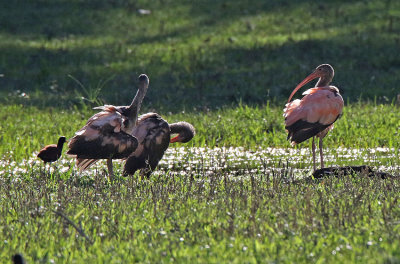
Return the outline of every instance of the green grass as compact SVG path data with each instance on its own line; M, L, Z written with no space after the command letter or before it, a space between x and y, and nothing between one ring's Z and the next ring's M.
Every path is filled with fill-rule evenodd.
M189 153L182 162L174 158L167 163L174 168L169 172L168 166L149 180L143 180L138 177L120 178L111 183L106 180L103 169L91 169L89 174L79 175L71 161L66 165L56 164L49 175L32 155L44 144L55 142L60 134L71 137L94 111L89 109L64 111L53 108L42 109L34 107L10 106L3 107L0 116L2 123L1 151L3 158L0 181L0 232L3 242L0 259L8 259L12 252L22 252L30 262L48 263L53 261L60 263L102 262L107 263L136 262L180 262L212 263L224 261L241 263L274 262L327 262L331 263L366 262L397 263L400 259L399 250L399 178L384 180L370 178L361 175L327 179L322 182L292 182L292 177L286 167L309 168L310 158L298 163L295 156L275 156L273 161L262 161L262 168L250 159L242 165L234 165L236 160L220 155L210 161L217 167L205 170L200 160ZM327 138L325 146L332 148L326 152L335 155L327 161L332 165L354 165L365 164L361 157L368 155L375 161L368 164L395 168L391 171L398 175L400 162L398 154L400 122L398 106L359 103L346 106L344 115ZM164 114L169 121L188 120L196 126L197 136L187 147L244 146L245 150L272 147L294 148L287 143L282 121L282 107L274 106L256 107L241 106L208 112ZM337 146L359 149L358 158L335 158ZM370 147L393 147L390 158L368 154ZM62 212L87 235L87 239L64 218L57 215L57 211ZM191 162L198 164L188 171ZM229 164L225 169L217 169L224 164ZM116 164L118 174L121 166ZM301 147L309 147L308 142Z
M390 180L372 179L364 176L327 179L323 182L286 184L285 174L249 174L242 178L232 177L225 173L204 174L196 172L182 176L172 173L166 173L145 181L135 177L119 180L110 185L100 174L88 182L76 175L66 179L56 171L51 179L45 174L34 171L24 179L14 179L10 176L0 178L0 189L2 194L0 228L3 243L0 258L7 259L11 252L23 252L30 262L81 263L85 262L116 263L126 262L159 263L172 262L185 263L191 261L198 263L235 262L240 263L275 262L296 263L315 262L344 263L397 263L399 259L399 223L400 211L398 195L400 186L398 179ZM69 222L55 214L56 210L62 212L84 232L88 239L78 233Z
M260 107L251 107L243 105L236 107L226 107L213 111L204 111L172 113L159 112L165 119L171 123L179 121L186 121L192 123L195 127L197 132L196 136L187 146L205 147L242 146L249 149L272 147L291 147L286 138L287 134L284 129L283 116L283 106L272 106L268 105ZM86 123L87 119L97 111L89 109L83 110L60 110L56 108L48 108L44 110L39 108L19 105L3 106L0 110L0 129L1 133L0 142L0 155L14 159L26 159L32 156L33 152L38 150L45 145L56 142L59 136L63 135L69 138ZM400 108L394 105L357 103L345 106L344 115L336 122L334 130L324 139L325 146L329 148L345 147L350 148L372 148L379 147L400 148L398 137L400 133ZM307 147L307 142L300 146Z
M400 110L396 97L399 93L400 59L398 48L400 41L399 1L286 1L218 1L202 0L193 2L180 0L44 1L1 1L0 7L0 260L5 261L20 251L30 263L188 263L222 263L400 263L400 216L399 177L386 180L370 178L360 174L309 182L296 180L310 174L310 156L300 148L310 148L310 141L293 148L285 138L282 110L291 90L320 63L331 63L335 69L333 84L339 87L346 103L343 117L336 122L334 130L324 139L328 166L369 164L399 176ZM150 75L150 87L141 112L156 111L170 122L185 120L195 125L197 135L191 142L166 154L159 170L149 179L119 177L122 162L115 162L117 179L111 183L105 178L104 163L81 174L75 168L72 160L64 158L48 169L33 155L44 145L55 143L61 134L70 139L95 111L90 108L105 103L126 106L136 91L136 78L141 72ZM138 15L138 8L151 9L151 15ZM228 150L219 147L243 147ZM277 155L271 148L282 150Z

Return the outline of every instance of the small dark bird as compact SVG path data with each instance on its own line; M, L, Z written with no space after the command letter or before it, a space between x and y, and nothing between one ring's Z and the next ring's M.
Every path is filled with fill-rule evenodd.
M195 136L195 130L193 126L186 122L181 122L170 124L155 113L148 113L139 117L138 123L131 134L138 139L139 144L137 148L127 159L124 167L123 176L132 175L140 168L140 175L149 177L158 165L170 143L180 142L185 143L190 141ZM175 137L171 139L171 134L179 134Z
M68 155L76 157L76 162L77 166L81 171L86 169L101 159L107 159L108 172L110 177L113 177L113 170L112 159L119 159L126 158L138 147L138 142L135 137L131 135L132 131L136 124L139 110L143 99L147 91L149 84L149 79L146 74L141 74L138 79L139 86L136 94L133 100L129 106L119 106L107 105L94 108L101 110L90 118L87 122L85 126L75 133L75 135L70 141L68 145L69 149L67 153Z
M12 260L14 264L24 264L26 263L23 257L20 253L18 253L12 256Z
M60 157L62 152L63 145L66 141L66 138L63 136L61 136L58 141L57 145L55 144L48 145L41 149L38 154L37 157L46 162L44 163L57 161Z

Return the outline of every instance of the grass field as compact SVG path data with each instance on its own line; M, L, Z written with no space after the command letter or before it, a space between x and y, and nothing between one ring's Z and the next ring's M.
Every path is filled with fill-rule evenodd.
M185 1L160 0L152 1L101 1L3 1L0 5L0 67L1 102L22 102L38 106L54 106L69 107L76 104L77 90L79 95L88 96L73 79L77 79L90 91L94 91L105 81L110 79L102 89L100 98L118 104L133 96L132 83L140 73L148 73L152 85L146 100L146 106L169 111L180 111L184 107L216 107L222 105L235 105L240 101L249 104L264 104L268 100L287 97L293 86L320 63L331 63L337 71L334 82L342 91L347 101L353 102L361 98L387 103L393 101L399 90L398 84L400 73L400 53L396 51L400 43L400 2L391 0L381 1L332 1L321 3L307 0L295 1L221 1L199 0L195 4ZM136 11L141 8L152 10L150 15L141 15Z
M182 0L44 1L1 1L0 7L0 262L7 262L15 252L21 252L29 263L188 263L400 263L400 139L400 103L396 97L400 92L400 1L356 1L219 1L201 0L194 3ZM120 176L122 161L115 161L117 177L115 181L107 181L104 162L84 173L78 172L72 159L65 157L47 168L34 155L46 144L55 143L60 135L70 138L95 111L90 108L105 103L120 105L128 104L135 93L135 81L140 72L150 75L150 87L141 112L156 111L170 122L185 120L196 126L197 135L189 144L172 146L151 179L142 179L137 175L126 178ZM360 174L314 181L302 180L311 174L310 141L293 148L286 139L282 111L290 91L320 63L331 63L337 71L333 83L339 87L346 103L344 114L324 141L328 166L367 164L396 177L384 180ZM141 15L138 9L149 9L151 14Z

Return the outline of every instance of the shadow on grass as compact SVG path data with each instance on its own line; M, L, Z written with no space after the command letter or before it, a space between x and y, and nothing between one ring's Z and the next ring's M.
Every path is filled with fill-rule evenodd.
M203 0L190 5L185 2L157 1L150 6L146 1L115 1L77 1L37 2L17 1L10 3L1 3L0 22L4 41L0 42L0 68L3 103L20 103L39 106L73 106L78 102L76 92L80 87L67 75L72 75L86 86L93 87L100 81L115 76L101 91L100 96L103 101L117 105L129 103L134 94L136 77L144 71L151 78L151 86L144 104L149 108L161 109L165 111L176 111L186 107L190 112L194 107L211 108L242 102L248 104L263 104L268 100L284 100L290 92L313 68L322 63L331 63L337 71L333 83L341 89L345 100L374 99L388 103L397 95L400 72L400 54L396 51L400 41L396 34L389 34L382 29L374 27L355 29L363 22L361 17L372 14L374 6L356 2L365 8L351 12L337 6L345 1L317 5L310 1L275 1L267 2L253 1L249 3ZM283 43L260 43L254 36L254 44L246 46L237 44L234 36L226 39L223 46L214 43L213 39L219 32L217 28L226 26L245 17L253 17L264 13L287 12L293 10L293 17L281 23L296 24L296 16L332 15L332 25L326 28L311 24L301 32L316 30L328 30L349 25L349 30L336 32L327 38L317 39L307 36L303 39L292 38L289 27ZM172 13L176 8L177 17L190 21L169 30L146 31L170 18L149 17L138 21L137 8L148 7L158 14L166 3L169 9L161 12ZM107 24L113 18L117 19L121 32L125 32L128 19L138 24L132 36L117 38L121 33L112 33L114 27ZM210 31L210 38L182 48L181 42L202 33ZM81 41L83 45L67 44L48 48L46 43L26 45L25 41L39 42L43 39L50 40L50 47L56 41L68 41ZM85 36L99 38L98 42L85 43ZM20 39L16 42L10 42L5 39L9 35ZM384 17L386 11L382 7L376 11ZM29 99L20 97L21 93L28 93ZM163 47L151 45L162 41ZM135 50L136 45L145 45L142 49ZM249 31L242 34L251 36L251 24ZM168 45L168 39L176 39Z

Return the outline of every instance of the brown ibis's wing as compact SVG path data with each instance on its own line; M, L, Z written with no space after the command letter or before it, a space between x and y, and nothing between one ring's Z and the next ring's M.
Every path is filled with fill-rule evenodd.
M75 156L77 159L77 165L81 168L86 168L95 163L97 159L119 159L128 157L138 146L138 142L136 138L122 131L124 119L115 107L109 106L106 107L100 112L91 117L83 128L78 131L68 144L69 149L67 153L69 155Z
M130 155L126 161L124 169L124 175L133 175L137 170L141 169L146 176L150 176L151 172L155 169L169 145L170 137L170 129L168 123L155 113L149 113L139 117L138 123L133 131L133 135L139 140L139 144L136 150Z
M287 104L284 111L285 123L285 127L288 132L288 138L294 143L300 143L316 135L329 128L333 128L332 124L341 116L344 103L336 87L330 86L328 87L321 87L309 89L304 94L306 95L300 100L295 100ZM323 134L326 135L327 131Z
M121 114L122 120L121 129L127 133L129 133L128 134L132 132L132 128L136 125L132 123L135 122L136 124L136 121L134 121L130 120L129 116L130 116L132 112L138 111L137 108L137 106L132 107L132 108L128 106L119 106L106 105L102 106L95 107L92 109L101 110L103 111L111 107L115 109L115 111L116 111Z
M100 159L89 159L77 158L76 160L76 164L78 168L82 171L87 169L96 163Z

